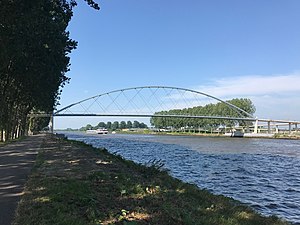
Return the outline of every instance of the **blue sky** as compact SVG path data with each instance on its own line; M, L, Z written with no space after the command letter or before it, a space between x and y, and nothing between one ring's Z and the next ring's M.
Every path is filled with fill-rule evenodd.
M300 120L300 0L211 0L207 1L197 0L180 1L176 0L103 0L99 1L101 8L99 12L88 7L83 1L79 1L69 28L71 37L79 42L78 49L71 54L71 70L68 74L72 81L63 89L60 103L64 106L88 97L113 90L122 88L147 85L163 85L189 88L204 92L226 100L236 97L250 97L257 107L257 116L267 118ZM79 119L57 119L56 127L78 127L89 122ZM96 121L102 120L98 117Z

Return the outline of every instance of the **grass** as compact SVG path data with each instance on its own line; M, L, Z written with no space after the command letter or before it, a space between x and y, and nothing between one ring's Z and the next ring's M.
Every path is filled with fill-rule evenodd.
M104 149L96 149L88 145L79 142L69 141L48 137L41 149L31 176L27 183L25 192L18 206L17 215L13 224L27 225L42 224L76 225L101 224L105 225L112 224L128 225L143 224L164 224L168 225L187 224L215 225L256 224L265 225L269 224L278 225L289 224L275 217L264 217L258 214L248 207L233 199L222 196L214 195L205 190L201 190L194 185L184 183L170 176L167 172L158 170L159 164L154 164L149 167L142 166L109 153Z
M298 132L292 132L291 134L279 133L274 135L274 138L281 139L300 139L300 133Z

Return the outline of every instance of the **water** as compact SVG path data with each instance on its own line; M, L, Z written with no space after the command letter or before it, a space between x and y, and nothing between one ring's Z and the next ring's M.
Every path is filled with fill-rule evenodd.
M111 152L116 152L126 158L141 163L147 163L151 160L162 160L165 168L169 170L171 175L187 182L196 184L201 188L207 189L216 194L222 194L241 201L249 205L264 215L275 215L285 219L294 223L300 224L300 141L292 140L254 139L217 138L180 136L133 135L96 135L76 134L66 133L69 139L74 139L83 141L97 147L105 147Z

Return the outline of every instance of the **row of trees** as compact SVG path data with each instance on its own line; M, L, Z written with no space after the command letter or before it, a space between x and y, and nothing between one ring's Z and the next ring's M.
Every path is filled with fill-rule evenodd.
M69 1L65 0L1 0L0 3L0 141L4 141L24 135L28 130L30 124L35 128L43 126L48 123L49 119L32 119L29 121L27 117L29 113L52 112L58 103L60 93L62 88L69 80L65 73L69 71L70 59L68 55L77 46L77 42L71 39L66 29L72 17L72 10L76 3L74 0ZM98 5L91 0L86 0L88 4L97 9Z
M99 122L98 125L94 126L93 126L90 124L89 124L84 127L80 128L80 131L84 131L93 129L104 128L111 130L123 129L140 128L147 128L147 126L145 123L141 122L134 120L136 121L126 121L128 122L123 121L119 122L119 121L110 122L110 121L106 123L104 122Z
M248 125L252 125L252 122L232 120L220 119L207 119L185 118L181 118L159 117L152 117L150 121L151 125L157 128L162 128L171 127L176 128L187 127L195 127L193 128L202 127L206 127L215 128L219 126L225 126L230 127L238 124L242 126ZM241 113L238 113L235 109L231 108L225 103L220 102L215 104L210 104L203 106L199 106L191 108L179 109L175 109L167 111L156 112L155 115L182 115L213 116L236 117L245 117L245 115L241 115ZM251 100L246 98L236 99L238 98L227 101L227 102L238 107L243 110L252 115L254 114L256 109Z

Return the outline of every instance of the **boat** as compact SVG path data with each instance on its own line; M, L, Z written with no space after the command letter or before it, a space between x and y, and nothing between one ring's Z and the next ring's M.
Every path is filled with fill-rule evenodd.
M223 134L226 136L233 137L244 137L244 133L241 131L234 130L234 131L227 133Z
M97 134L108 134L108 130L105 128L100 128L96 130Z
M108 134L108 130L105 128L99 128L95 130L87 130L86 133L91 134Z

